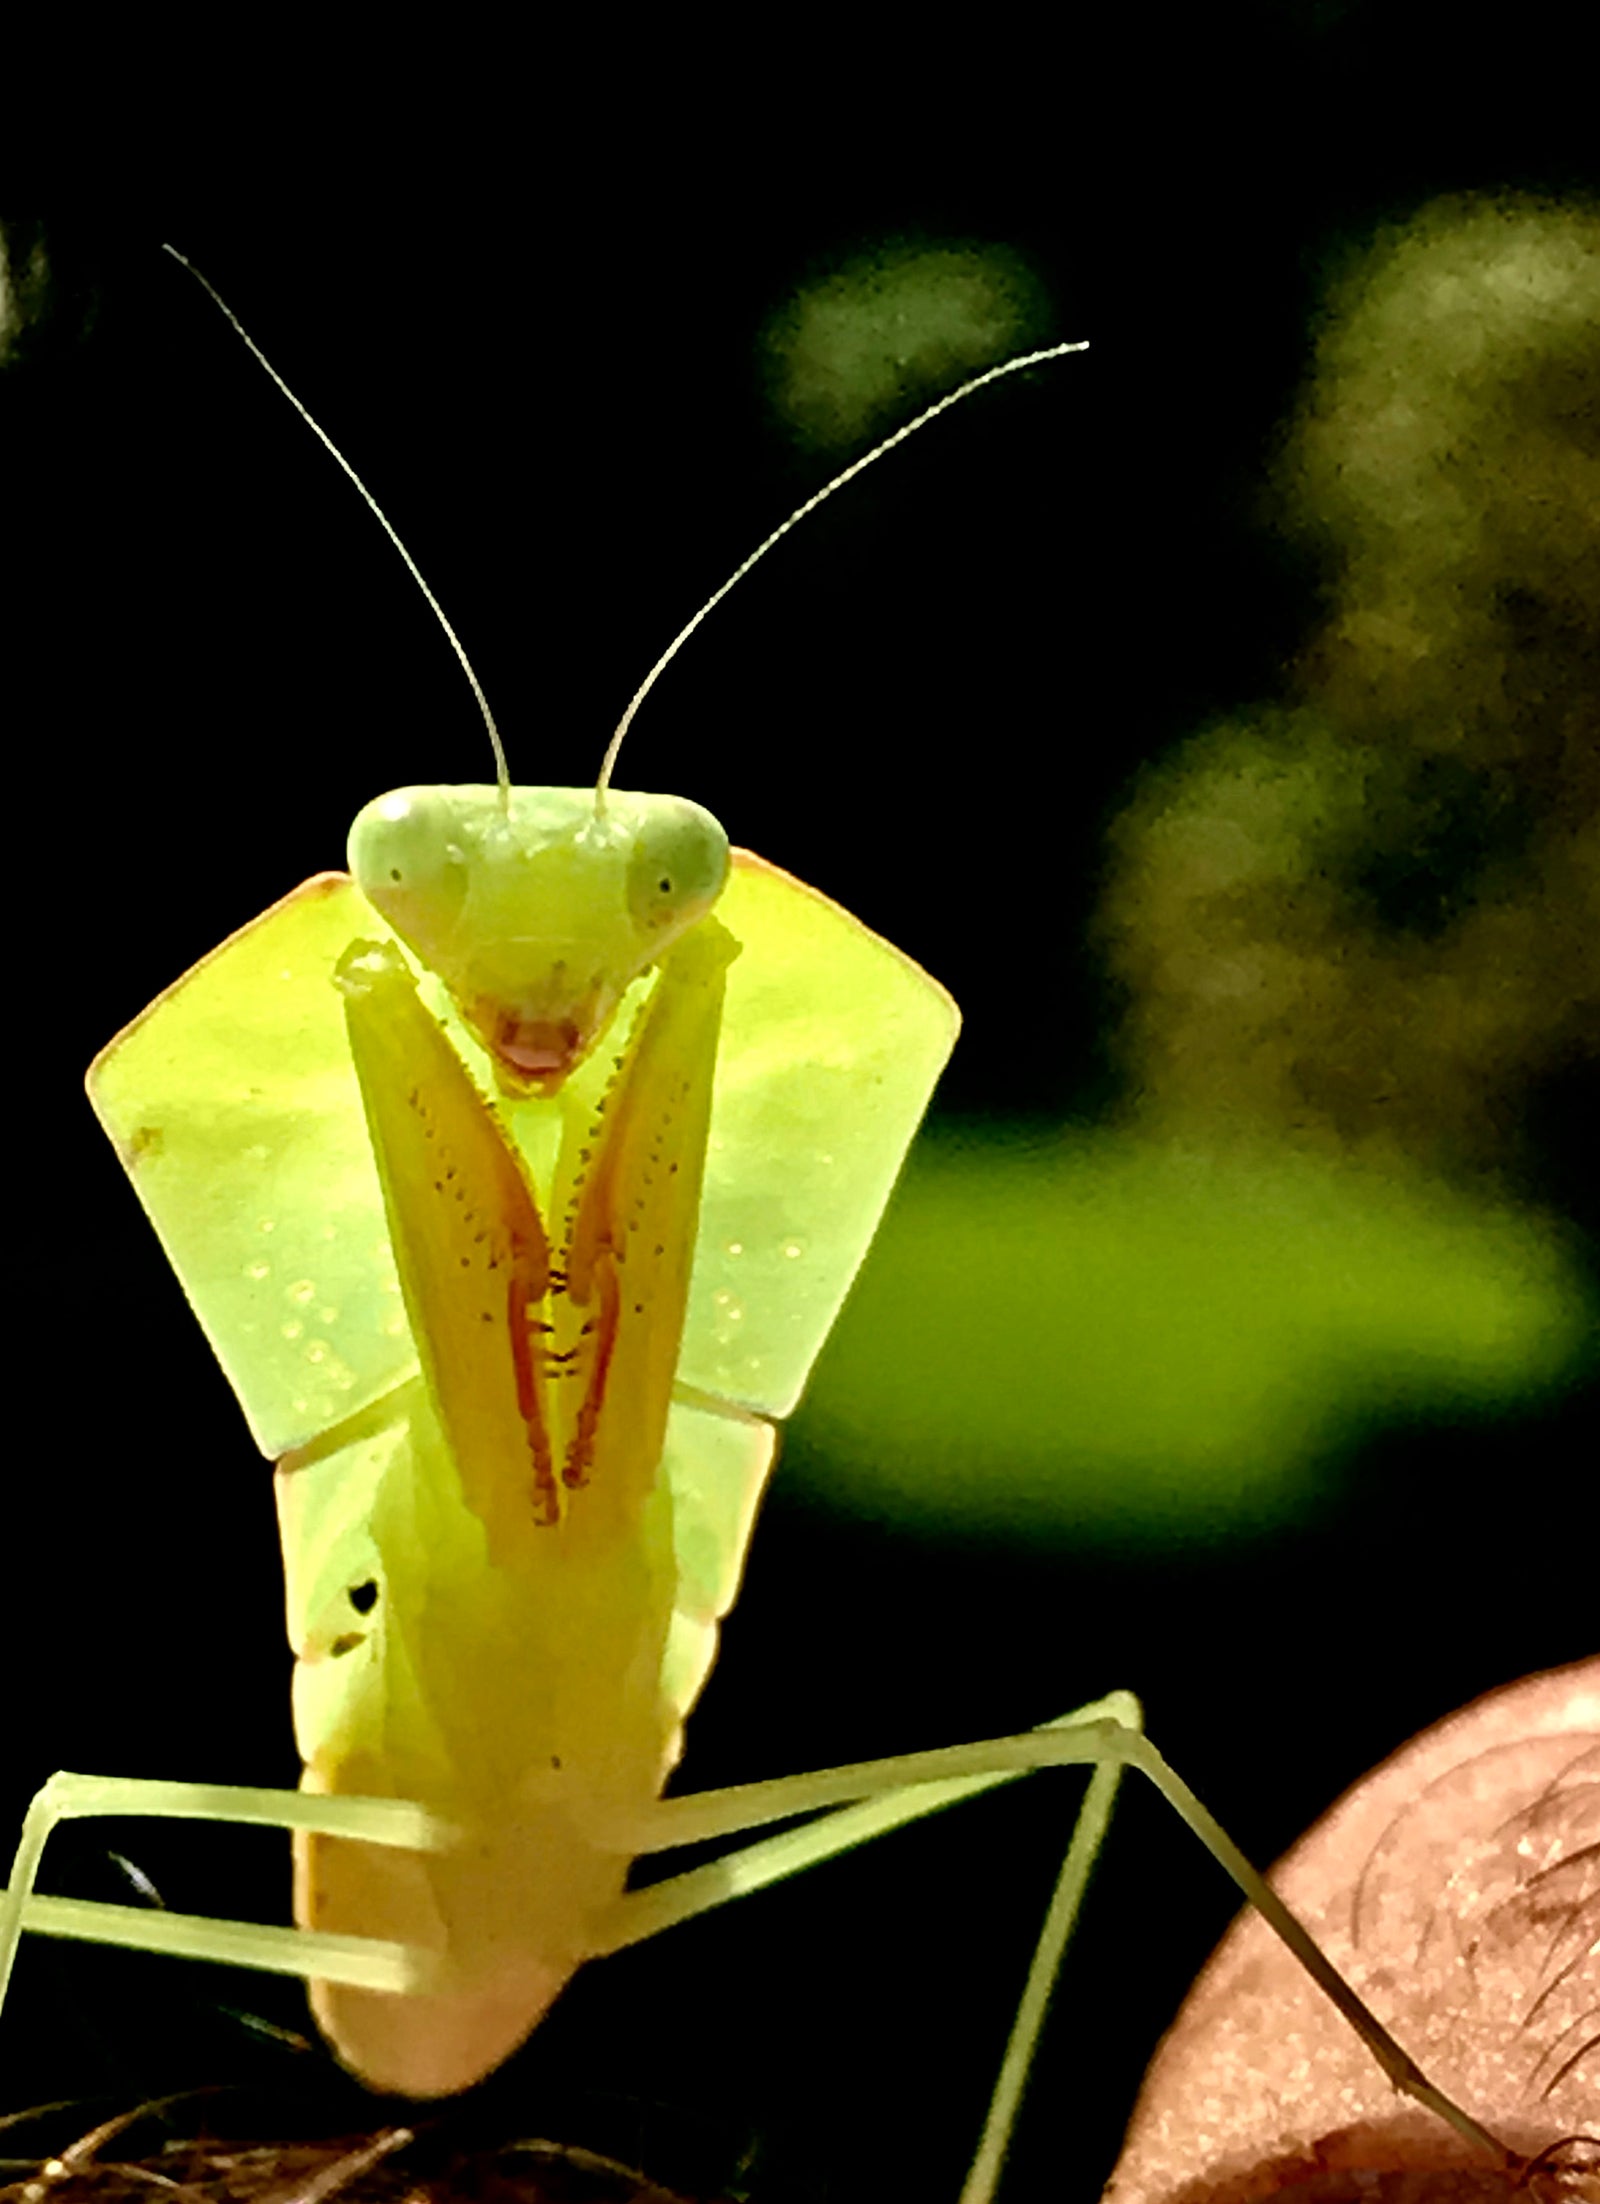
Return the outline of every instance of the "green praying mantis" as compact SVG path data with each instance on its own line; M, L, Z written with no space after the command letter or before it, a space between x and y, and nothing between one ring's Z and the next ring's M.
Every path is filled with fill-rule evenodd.
M319 2024L343 2063L375 2086L429 2098L475 2082L520 2044L579 1966L919 1817L1045 1766L1086 1765L1091 1780L1028 1980L963 2204L992 2198L1054 1974L1125 1767L1156 1784L1350 2020L1392 2081L1492 2153L1495 2141L1426 2080L1141 1733L1138 1702L1120 1692L1032 1732L698 1795L662 1796L731 1601L776 1439L864 1254L957 1027L953 1005L928 976L813 890L739 851L697 804L614 790L616 751L647 689L727 590L813 507L950 405L1000 376L1081 348L1065 344L1001 364L934 404L789 516L688 623L634 696L592 790L515 789L498 748L494 786L403 790L365 807L351 832L350 873L312 879L169 988L95 1063L90 1092L277 1475L304 1784L298 1793L56 1775L32 1804L0 1913L0 1992L22 1928L194 1954L304 1976ZM278 1929L36 1896L42 1847L62 1819L114 1812L264 1824L294 1833L296 1928ZM633 1861L810 1815L809 1821L642 1890L626 1887Z

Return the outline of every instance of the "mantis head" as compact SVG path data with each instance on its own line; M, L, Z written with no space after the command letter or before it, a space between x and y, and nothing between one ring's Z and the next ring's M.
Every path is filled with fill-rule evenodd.
M510 1095L552 1094L593 1049L628 988L709 911L726 881L731 857L725 832L707 811L685 799L615 792L610 783L623 738L659 677L712 611L767 553L826 500L941 414L1000 377L1088 348L1082 341L1052 344L989 367L939 398L832 477L764 538L682 627L637 688L609 743L593 790L514 788L493 713L456 631L414 560L371 492L209 282L174 246L163 248L195 277L272 380L352 481L391 541L436 616L478 700L498 771L498 786L409 787L380 797L359 812L348 839L349 868L363 894L417 959L437 976L492 1059L501 1088Z
M509 1094L552 1093L601 1037L626 989L712 908L728 876L728 837L710 813L687 799L609 791L600 808L593 789L418 787L390 792L367 805L356 818L349 837L349 867L361 891L418 960L439 977L493 1061L500 1084Z

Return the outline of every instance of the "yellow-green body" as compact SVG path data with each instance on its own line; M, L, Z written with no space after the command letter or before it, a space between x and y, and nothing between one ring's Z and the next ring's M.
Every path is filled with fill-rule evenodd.
M608 797L606 861L572 864L572 842L594 832L594 793L517 791L561 818L567 923L541 977L564 966L541 1011L575 1035L560 1073L484 1052L483 990L416 973L376 909L344 875L315 879L212 954L111 1045L91 1072L91 1092L276 1472L305 1787L419 1800L461 1832L445 1854L405 1853L323 1836L296 1839L296 1915L304 1926L397 1938L437 1956L432 1988L409 1998L316 1984L314 2009L343 2059L376 2085L432 2095L476 2080L515 2047L589 1951L680 1746L683 1720L710 1668L776 1438L864 1251L957 1023L950 1001L917 968L813 891L740 852L714 916L694 820L672 911L638 913L639 883L684 823L640 798ZM537 936L514 899L489 923L490 893L459 940L541 979ZM416 918L413 863L395 922L438 954L438 911ZM426 792L427 803L462 797L491 844L496 790ZM643 804L649 864L614 847ZM596 971L620 1007L585 1027ZM456 850L475 847L449 803L438 829ZM459 910L467 902L454 858L440 871Z

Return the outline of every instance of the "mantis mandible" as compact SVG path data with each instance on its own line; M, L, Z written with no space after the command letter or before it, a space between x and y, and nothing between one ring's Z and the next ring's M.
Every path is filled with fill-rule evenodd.
M304 1783L299 1794L56 1775L30 1808L0 1919L0 1990L22 1927L207 1956L306 1976L319 2022L343 2062L374 2085L426 2097L464 2088L513 2051L579 1965L915 1818L1044 1765L1093 1770L964 2198L991 2197L1051 1981L1125 1766L1153 1780L1344 2011L1394 2081L1491 2151L1493 2139L1426 2082L1141 1733L1138 1703L1122 1692L1029 1733L697 1796L661 1796L737 1582L776 1435L850 1285L955 1032L954 1006L926 974L813 891L737 851L698 805L612 789L616 751L647 689L720 598L808 511L930 419L996 377L1081 347L1066 344L1004 363L952 392L834 479L770 535L681 631L629 705L592 790L513 789L496 733L493 787L401 790L366 807L351 832L351 873L310 880L174 985L96 1060L90 1091L276 1472ZM110 1812L263 1823L294 1832L297 1929L270 1929L34 1896L45 1838L60 1819ZM818 1819L646 1890L625 1888L632 1860L809 1814Z

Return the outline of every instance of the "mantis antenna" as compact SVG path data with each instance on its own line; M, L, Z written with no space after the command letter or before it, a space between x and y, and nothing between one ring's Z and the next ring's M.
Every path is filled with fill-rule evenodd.
M605 817L605 801L621 746L640 707L670 663L713 610L771 549L830 497L940 415L989 384L1026 369L1089 349L1088 340L1074 340L1032 350L989 368L950 390L847 466L806 499L772 530L701 605L658 657L628 703L605 752L595 786L596 816ZM502 739L485 693L454 626L392 523L361 476L275 367L210 280L175 246L163 241L162 249L191 274L224 316L254 358L346 474L394 546L450 642L478 704L493 751L502 813L509 811L510 777Z
M672 660L711 612L751 570L783 538L827 500L865 470L942 414L986 385L1031 367L1089 349L1088 340L1067 341L1021 354L981 372L945 394L847 466L804 501L771 531L696 611L653 664L627 706L606 750L596 784L596 813L604 814L604 800L622 743L642 703Z
M503 812L509 808L510 780L505 750L489 703L458 634L401 537L357 471L275 367L207 277L175 246L163 241L162 250L187 270L212 300L257 362L346 474L394 546L445 633L466 676L480 710L495 758L497 783Z

